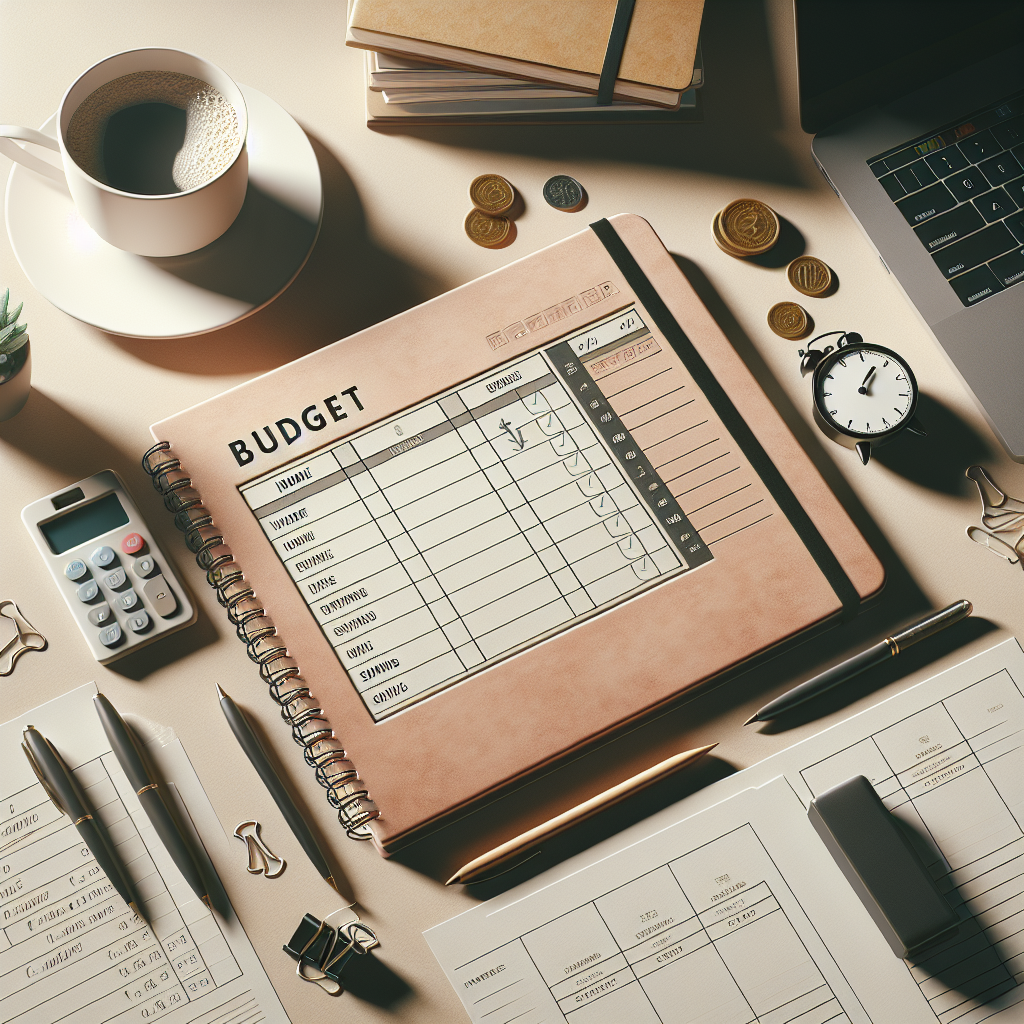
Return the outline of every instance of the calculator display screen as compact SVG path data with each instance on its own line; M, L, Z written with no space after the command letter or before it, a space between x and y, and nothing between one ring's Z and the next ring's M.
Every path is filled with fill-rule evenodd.
M115 493L111 492L96 500L77 508L58 518L38 524L51 550L56 554L60 554L78 545L128 523L129 518Z

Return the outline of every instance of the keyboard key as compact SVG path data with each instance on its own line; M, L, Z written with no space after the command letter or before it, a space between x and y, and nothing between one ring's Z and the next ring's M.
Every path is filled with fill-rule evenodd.
M104 577L103 582L106 587L112 590L116 590L125 585L126 579L126 574L124 568L119 566Z
M996 188L973 200L973 204L987 221L991 223L1001 219L1016 210L1016 204L1011 201L1005 191L1001 188Z
M939 177L944 177L949 174L966 168L970 163L956 147L950 147L938 153L933 154L925 158L928 165Z
M1018 249L992 261L989 266L992 271L1003 286L1008 287L1024 279L1024 250Z
M1024 212L1018 212L1005 219L1003 223L1007 226L1018 242L1024 244Z
M976 196L988 191L989 187L987 180L978 168L972 167L944 179L944 183L959 201L965 202Z
M1024 165L1024 142L1014 147L1011 151L1020 164Z
M976 233L937 252L933 256L935 263L948 279L980 265L1016 247L1016 241L1004 225L994 224Z
M895 174L889 174L884 177L880 178L879 182L893 201L898 200L907 194L907 190L903 186L897 179Z
M1024 208L1024 177L1022 177L1003 185L1004 190L1012 201L1015 203L1018 208Z
M158 574L147 581L143 589L144 594L156 612L162 617L166 618L171 616L177 611L177 600L162 574Z
M895 177L908 193L914 192L933 183L937 180L936 176L928 166L924 160L920 160L895 172Z
M89 579L81 584L77 589L76 593L79 600L84 603L89 603L96 599L99 594L99 590L98 583L93 579Z
M897 202L898 207L910 225L916 225L936 215L951 209L958 204L944 182L939 182Z
M970 162L977 163L1001 151L1003 147L998 143L990 130L978 133L959 143L959 147Z
M130 588L116 596L116 604L124 611L129 611L137 605L139 600L137 594L134 589Z
M111 620L112 614L110 607L105 601L96 606L89 612L87 617L89 622L95 626L102 626Z
M76 558L68 563L64 571L67 578L73 581L78 581L88 574L88 569L84 561Z
M122 632L119 624L115 621L108 626L100 630L98 637L99 641L105 646L109 647L113 647L120 643L122 636Z
M940 216L935 217L913 229L930 253L936 251L944 246L960 239L984 226L985 221L972 205L967 204Z
M95 550L91 555L90 559L94 566L101 568L105 568L111 565L115 559L115 554L112 548L107 545L103 545Z
M998 186L1022 174L1022 169L1020 164L1011 153L1004 153L983 162L979 167L993 186Z
M991 130L995 138L1005 149L1024 142L1024 117L1017 117L1001 124L993 126Z
M997 292L1003 290L1003 286L987 266L982 266L951 280L950 284L964 305L971 306Z
M150 626L150 617L146 611L141 610L128 618L128 625L131 630L136 633L142 633Z

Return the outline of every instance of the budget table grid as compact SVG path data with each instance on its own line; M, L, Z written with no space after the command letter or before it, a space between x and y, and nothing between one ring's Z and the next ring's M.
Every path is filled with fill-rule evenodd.
M459 385L436 397L241 486L241 492L375 720L380 720L492 663L664 580L712 561L710 548L681 507L668 473L662 476L648 455L660 440L672 440L670 416L697 400L681 379L638 405L635 425L627 427L607 380L618 366L633 365L663 350L633 307ZM702 451L720 438L698 441L693 469L672 463L685 492L702 486L684 479L730 453ZM701 508L740 494L738 511L721 510L725 519L756 507L760 496L745 501L741 481L701 503ZM632 434L657 421L664 425L641 447ZM704 472L709 484L731 473L728 464Z

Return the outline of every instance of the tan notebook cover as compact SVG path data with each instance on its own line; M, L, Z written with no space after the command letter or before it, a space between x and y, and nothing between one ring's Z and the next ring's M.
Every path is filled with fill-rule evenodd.
M678 698L681 693L859 604L883 586L882 566L649 226L639 216L621 215L153 426L154 438L169 443L276 627L381 813L371 825L380 848L393 852L432 825Z
M483 69L596 92L615 11L615 0L574 0L570 4L548 0L518 0L498 5L479 0L355 0L351 8L347 45L394 52L423 59L443 61L469 68ZM636 0L619 70L614 97L674 107L691 84L704 0Z

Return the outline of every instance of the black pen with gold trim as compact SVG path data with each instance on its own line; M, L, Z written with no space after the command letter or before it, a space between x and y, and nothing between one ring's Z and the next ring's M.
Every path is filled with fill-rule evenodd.
M99 718L116 757L162 843L189 886L206 906L212 908L207 886L195 857L179 827L158 791L159 785L153 778L145 762L134 736L115 708L103 694L96 694L93 699Z
M113 844L99 820L89 811L82 793L71 771L53 745L31 725L24 730L22 747L34 772L50 799L61 812L68 815L92 854L112 885L133 911L141 917L145 916L140 909L141 901L137 897L127 869L121 864L114 851Z

